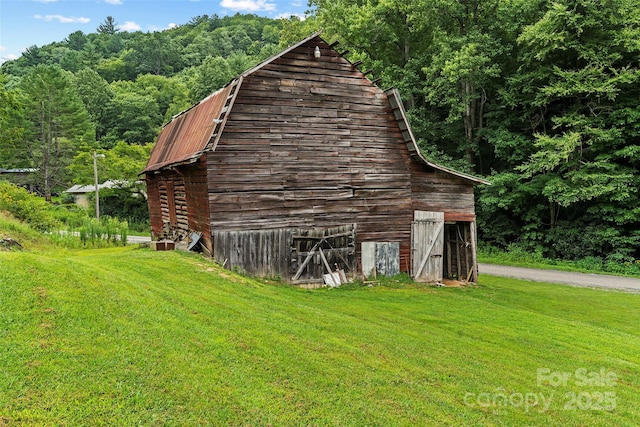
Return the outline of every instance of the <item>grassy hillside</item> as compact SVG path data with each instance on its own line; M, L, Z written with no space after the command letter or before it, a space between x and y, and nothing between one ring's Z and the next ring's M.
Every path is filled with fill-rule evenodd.
M154 252L130 248L78 251L0 252L0 425L152 425L156 426L213 425L500 425L640 425L640 295L483 277L478 287L446 289L404 285L308 291L246 279L223 270L207 260L191 254Z

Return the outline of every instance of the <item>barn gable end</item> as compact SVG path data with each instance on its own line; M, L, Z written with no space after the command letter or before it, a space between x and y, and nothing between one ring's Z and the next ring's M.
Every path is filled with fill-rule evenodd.
M396 91L384 92L369 80L364 74L316 34L247 72L191 109L178 116L163 129L145 172L147 177L153 236L170 227L203 232L208 250L213 251L212 234L222 241L236 232L255 232L255 239L278 241L276 269L264 267L270 257L253 253L247 257L262 259L260 270L290 278L291 272L299 269L310 248L301 251L299 244L286 261L282 246L296 247L294 241L305 230L352 230L354 237L357 228L357 244L344 239L345 251L357 252L363 242L394 242L399 248L399 270L410 272L412 225L415 211L443 211L447 221L474 222L473 184L482 181L429 162L419 153ZM175 191L177 185L184 189L183 223L176 220L166 189ZM334 262L343 257L336 248L325 248ZM237 266L252 271L251 262L239 258ZM358 271L358 262L348 268ZM237 247L240 240L229 238Z

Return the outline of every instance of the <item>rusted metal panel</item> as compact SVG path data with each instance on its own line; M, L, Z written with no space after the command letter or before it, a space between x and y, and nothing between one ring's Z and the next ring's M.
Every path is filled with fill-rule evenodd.
M399 242L362 242L361 247L361 257L362 273L365 278L376 278L378 275L391 277L399 274L401 270L400 265L400 257L401 251Z
M164 167L197 159L206 147L216 127L219 123L233 84L229 84L205 99L190 109L177 116L162 129L144 172L149 172L158 170Z

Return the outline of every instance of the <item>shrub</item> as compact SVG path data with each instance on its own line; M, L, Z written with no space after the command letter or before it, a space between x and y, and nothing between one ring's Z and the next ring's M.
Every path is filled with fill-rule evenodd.
M128 236L128 225L126 221L121 221L116 218L108 217L103 217L99 220L87 217L78 229L71 228L69 233L77 232L84 247L92 246L126 245Z
M51 231L60 225L54 214L52 206L43 199L30 193L24 189L6 181L0 181L0 209L7 211L16 218L27 223L32 227L38 231L43 232Z

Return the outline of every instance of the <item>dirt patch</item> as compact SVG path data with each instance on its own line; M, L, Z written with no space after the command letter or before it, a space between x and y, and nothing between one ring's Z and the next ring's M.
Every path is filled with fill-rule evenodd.
M33 289L33 293L35 294L42 299L43 299L47 298L48 294L47 289L43 287L37 287Z
M470 284L467 282L454 280L446 279L442 279L442 284L447 287L462 287L467 286Z

